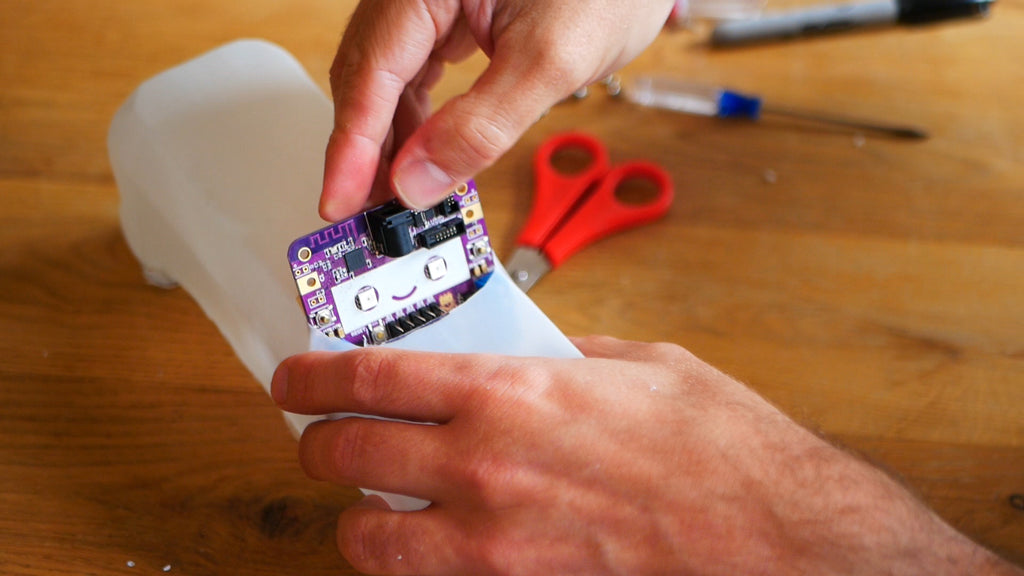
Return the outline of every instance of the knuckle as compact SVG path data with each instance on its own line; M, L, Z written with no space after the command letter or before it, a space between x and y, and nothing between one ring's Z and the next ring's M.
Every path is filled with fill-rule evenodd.
M461 471L461 483L466 492L486 508L495 509L501 509L509 505L514 498L521 494L518 468L515 463L498 458L480 455Z
M307 427L299 440L299 461L306 476L312 479L348 484L355 470L365 462L372 450L365 445L363 420L356 418L344 418L340 420L314 422Z
M370 96L375 99L377 104L384 105L389 105L391 101L397 99L397 97L405 88L408 82L392 70L384 69L376 69L369 73L371 79L368 86L376 88L370 92Z
M332 92L336 94L340 93L344 85L347 73L351 66L340 50L335 56L329 70L328 77Z
M502 389L509 396L518 402L534 404L533 409L540 409L546 399L545 394L551 387L557 377L548 365L531 362L508 367L496 376L505 382Z
M336 100L340 99L344 101L351 98L354 92L363 86L367 85L369 79L364 71L364 60L352 57L352 55L339 52L336 56L329 70L329 84L332 93Z
M344 558L358 571L364 573L378 573L383 572L382 559L390 557L386 550L386 546L383 541L385 537L384 533L371 523L370 518L363 514L342 514L339 520L337 535L337 547Z
M648 353L652 360L669 361L692 358L692 355L687 350L676 344L664 342L647 344Z
M466 168L474 172L481 166L488 166L498 159L509 147L515 136L511 127L513 124L498 111L492 110L485 114L459 114L451 126L454 148L460 150L461 160Z
M423 573L430 572L430 555L425 553L425 548L421 541L426 535L418 539L413 538L407 516L390 513L381 514L364 510L349 510L342 513L339 519L336 538L337 547L342 556L359 572L369 574Z
M328 460L324 464L325 472L331 480L343 482L356 476L355 472L364 464L368 449L365 443L363 420L352 418L338 421L333 423L327 441L328 448L325 454Z
M562 417L566 407L572 405L573 397L578 391L578 387L586 384L574 378L566 379L569 373L563 369L559 369L545 363L530 363L506 370L507 383L493 405L496 411L505 411L505 416L515 418L517 414L527 412L541 418L558 419Z
M568 43L557 37L544 38L535 44L535 69L539 83L547 87L556 87L564 92L570 92L578 88L586 79L584 75L585 67L579 64L588 60L575 43Z
M350 388L350 394L352 402L357 408L364 409L376 406L381 402L386 392L385 382L388 378L387 374L394 370L392 357L380 351L374 350L365 350L358 352L352 366L352 376Z
M490 500L490 496L494 491L494 484L497 480L496 465L488 458L478 456L462 469L460 475L460 482L469 493L477 496L480 500L485 502Z
M406 81L395 71L377 66L371 61L350 57L336 59L329 72L329 83L335 104L335 129L341 132L355 134L377 141L384 139L384 134L376 132L369 132L367 127L374 124L365 121L366 117L380 111L391 109L407 85Z
M580 338L581 341L588 343L592 343L596 345L607 346L616 344L620 342L620 340L608 335L592 334Z
M525 409L532 411L545 411L550 400L548 393L556 376L547 364L532 362L505 361L500 363L483 379L482 386L478 387L476 396L479 412L493 415L500 414L508 415L509 411L519 411Z

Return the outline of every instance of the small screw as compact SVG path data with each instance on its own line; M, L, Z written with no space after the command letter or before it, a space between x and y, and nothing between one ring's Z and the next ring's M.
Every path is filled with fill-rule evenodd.
M1010 495L1008 500L1011 506L1019 510L1024 511L1024 494L1016 493Z
M609 96L616 97L621 96L622 88L621 80L615 75L611 75L602 80L602 81Z

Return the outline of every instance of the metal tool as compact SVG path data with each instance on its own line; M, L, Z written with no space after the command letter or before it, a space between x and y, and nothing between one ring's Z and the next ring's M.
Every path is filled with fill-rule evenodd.
M571 254L605 236L653 221L665 215L674 199L670 175L658 165L645 161L633 161L615 166L610 165L607 150L595 137L580 133L564 133L546 140L538 149L534 157L535 185L534 201L526 223L516 241L517 248L506 266L513 280L524 292L529 290L542 276L565 261ZM616 196L620 184L629 179L642 179L654 183L655 195L640 204L625 203ZM585 151L590 159L586 167L571 174L561 173L552 163L552 157L568 148Z
M697 115L758 120L762 115L773 114L809 121L847 127L855 130L875 132L894 137L925 140L928 136L925 130L914 126L898 125L881 122L765 105L760 97L741 93L715 86L709 86L675 78L646 76L636 78L624 85L609 84L611 94L621 96L634 104Z

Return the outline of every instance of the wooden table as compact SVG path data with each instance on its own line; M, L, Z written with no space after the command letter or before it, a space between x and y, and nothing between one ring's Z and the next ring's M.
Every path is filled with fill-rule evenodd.
M933 134L926 142L906 142L787 122L734 123L637 109L599 93L555 108L498 164L478 177L496 250L506 258L531 201L530 154L547 135L570 128L587 130L607 140L614 162L644 156L670 167L679 195L669 217L657 225L610 239L581 253L537 285L530 295L567 334L606 333L625 338L675 341L743 380L799 419L898 474L950 523L1016 562L1024 562L1024 269L1024 0L1000 0L991 19L916 30L890 30L727 51L710 51L694 33L667 33L623 74L668 72L760 93L780 104L920 124ZM106 159L105 133L113 112L137 84L163 69L238 37L264 37L291 50L326 88L326 72L352 3L334 0L133 2L6 0L1 21L0 131L0 574L155 574L283 574L351 573L333 547L335 515L358 494L305 479L296 464L295 446L277 411L187 293L148 287L119 233L117 191ZM466 88L485 61L477 58L453 69L437 91L439 101Z

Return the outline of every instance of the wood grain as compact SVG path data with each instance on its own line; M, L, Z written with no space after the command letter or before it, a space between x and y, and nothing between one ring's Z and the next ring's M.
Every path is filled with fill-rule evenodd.
M637 109L599 93L554 107L503 160L478 177L496 250L506 258L529 209L532 151L548 134L585 128L607 141L613 161L644 157L668 166L679 189L670 217L652 227L611 238L577 255L537 285L531 295L564 331L677 342L754 387L794 417L892 471L957 528L1016 562L1024 562L1024 513L1011 498L1024 492L1024 112L1017 102L1024 82L1024 1L1001 0L988 20L909 30L890 30L727 51L710 51L695 33L666 33L623 74L667 72L756 92L780 104L918 124L933 134L926 142L902 142L784 121L747 125ZM334 551L334 518L358 494L305 479L295 461L295 445L277 411L187 293L147 287L117 225L117 194L106 157L105 136L112 113L136 85L162 70L237 37L265 37L292 51L322 85L353 1L150 2L98 3L81 0L7 0L0 29L0 457L0 573L17 575L155 573L170 564L172 574L275 574L354 573ZM466 89L487 61L476 57L451 69L434 96L441 101Z

